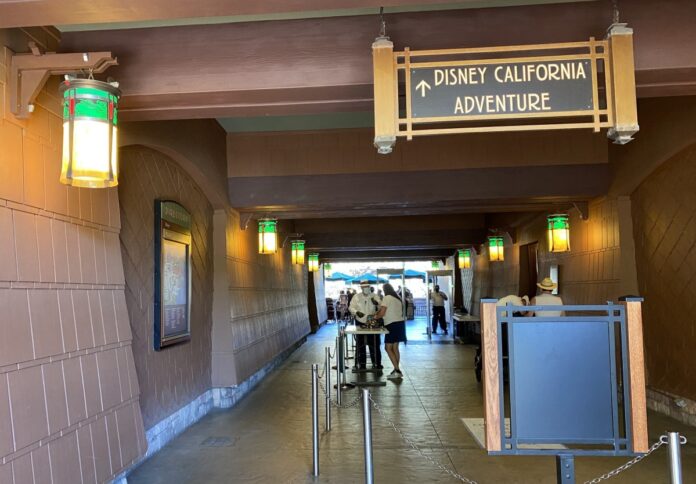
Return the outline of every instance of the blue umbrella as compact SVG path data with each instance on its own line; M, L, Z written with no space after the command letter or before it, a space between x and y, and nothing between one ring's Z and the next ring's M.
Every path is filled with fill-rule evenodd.
M405 269L403 274L405 279L420 279L425 281L426 274L425 273L409 269ZM393 274L388 277L391 279L400 279L402 278L401 274Z
M389 282L385 279L369 273L366 273L355 277L351 279L350 284L358 284L363 281L367 281L371 284L383 284Z
M349 282L352 278L352 276L339 272L335 272L330 276L325 278L325 280L330 281L344 281Z

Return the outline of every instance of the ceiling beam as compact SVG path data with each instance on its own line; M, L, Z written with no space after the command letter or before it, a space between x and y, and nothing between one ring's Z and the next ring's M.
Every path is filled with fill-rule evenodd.
M303 237L306 241L306 249L321 252L327 250L356 251L363 250L384 250L454 248L461 245L473 245L483 243L488 232L485 228L419 231L414 226L411 231L395 232L376 231L372 232L352 231L347 225L344 233L304 233Z
M377 33L375 18L362 16L299 20L66 33L61 46L62 51L107 50L118 56L122 65L110 71L110 75L119 80L124 93L121 109L122 120L150 120L262 115L307 114L321 112L370 110L372 95L372 65L369 48ZM398 48L427 49L505 45L583 40L590 37L603 38L611 19L610 2L582 2L550 5L392 14L388 16L388 33ZM690 0L664 0L657 9L653 0L635 0L621 3L622 18L635 29L635 60L638 95L658 96L696 93L696 60L691 47L696 44L696 12ZM79 1L77 7L61 7L79 18L80 12L96 12L100 5ZM42 11L37 5L51 2L4 3L6 11L11 12L20 6ZM243 2L247 5L261 5L269 2ZM197 10L199 2L188 3Z
M320 258L321 262L340 262L363 261L402 261L425 260L440 260L454 254L453 249L443 248L438 249L411 250L382 250L360 251L325 251L320 253Z

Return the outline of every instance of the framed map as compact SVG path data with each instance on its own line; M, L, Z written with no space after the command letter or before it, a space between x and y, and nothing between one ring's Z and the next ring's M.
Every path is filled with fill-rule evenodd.
M164 347L190 340L191 267L191 214L177 202L157 200L155 204L155 258L154 349L158 351Z

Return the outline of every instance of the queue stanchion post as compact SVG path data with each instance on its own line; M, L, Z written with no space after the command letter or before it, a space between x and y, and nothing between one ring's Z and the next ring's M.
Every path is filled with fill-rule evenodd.
M313 476L319 476L319 423L318 392L318 364L312 364L312 403L311 401L312 409L312 439L313 461Z
M325 423L326 431L330 431L331 429L331 368L330 347L325 347L325 365L324 374L326 375L325 392Z
M371 407L370 394L368 389L362 389L363 418L364 440L365 481L366 484L374 484L373 459L372 448Z
M341 337L337 335L336 340L335 352L336 360L336 382L335 386L336 390L336 399L337 405L341 406L341 357L342 359L341 352L342 352L341 345Z
M352 389L356 386L352 384L346 382L346 364L345 360L346 340L345 341L346 333L342 329L341 335L339 338L339 347L341 351L340 359L338 364L340 367L340 379L336 381L342 390Z
M670 472L670 484L682 484L683 482L681 459L681 450L682 438L678 432L668 432L668 449Z

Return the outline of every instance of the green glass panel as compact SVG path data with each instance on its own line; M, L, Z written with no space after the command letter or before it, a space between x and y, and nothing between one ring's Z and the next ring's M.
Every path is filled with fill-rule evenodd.
M260 220L259 223L258 227L259 233L274 233L276 232L276 228L277 222L274 220Z

